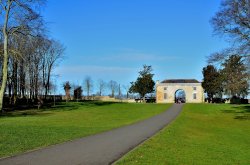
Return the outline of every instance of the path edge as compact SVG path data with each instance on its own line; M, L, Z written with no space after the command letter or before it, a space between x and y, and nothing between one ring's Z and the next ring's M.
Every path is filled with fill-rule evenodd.
M181 110L179 114L167 124L156 132L155 134L150 137L147 138L142 141L137 145L133 147L131 147L131 149L126 152L119 157L118 159L114 160L109 163L110 165L114 165L125 156L130 153L134 151L135 150L140 147L148 141L156 136L161 133L161 131L165 129L171 125L175 123L173 122L176 121L180 116L182 114L184 105L183 105Z
M166 109L158 114L152 116L135 122L125 125L123 125L119 127L113 128L109 130L103 131L93 134L81 137L80 137L73 139L72 139L59 143L52 144L50 145L37 148L36 148L22 152L12 155L11 155L4 157L0 157L0 162L6 159L9 159L17 157L23 155L38 151L44 149L48 149L48 148L63 144L68 143L75 141L80 140L84 138L92 136L96 136L96 135L111 131L118 129L122 127L124 127L139 123L144 121L161 114L169 110L174 104L173 104L167 109ZM142 141L143 142L148 139L152 137L152 136L147 138ZM139 146L137 145L133 147L131 147L131 150L137 146ZM161 129L159 129L159 131L157 133L164 128L165 128L165 126ZM122 155L124 155L129 152L126 152ZM113 161L112 160L110 164L112 164ZM169 124L173 122L171 120L171 122ZM140 142L139 144L141 144Z

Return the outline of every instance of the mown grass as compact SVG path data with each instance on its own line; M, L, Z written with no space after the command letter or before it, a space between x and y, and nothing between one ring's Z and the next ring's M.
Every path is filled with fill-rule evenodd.
M127 125L150 117L165 111L171 104L135 104L121 103L99 102L87 102L85 103L65 103L57 106L51 109L21 111L5 114L4 116L0 116L0 157L3 157L43 147L53 144L59 143L105 131L125 125Z
M117 164L158 164L156 165L167 164L175 165L183 164L187 165L192 164L209 164L216 165L231 164L250 165L250 106L243 105L239 106L224 104L219 105L213 104L186 104L180 116L172 123L155 136L121 159Z

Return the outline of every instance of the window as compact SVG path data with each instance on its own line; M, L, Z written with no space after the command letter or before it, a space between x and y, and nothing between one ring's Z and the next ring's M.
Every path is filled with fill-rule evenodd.
M195 92L193 95L193 99L197 99L197 96Z
M193 90L196 90L196 87L193 87Z
M165 92L167 89L167 87L164 87Z
M164 100L168 99L167 98L167 93L164 93Z

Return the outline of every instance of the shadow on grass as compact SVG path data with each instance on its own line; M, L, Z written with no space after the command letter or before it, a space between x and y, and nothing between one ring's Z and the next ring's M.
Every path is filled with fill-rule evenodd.
M95 101L88 101L84 102L80 105L87 106L104 106L116 104L121 104L121 102L109 102ZM123 104L125 104L124 102Z
M100 106L106 106L115 104L119 104L117 103L119 102L111 102L93 101L85 101L81 102L67 102L57 103L56 106L49 107L45 107L38 110L38 109L20 110L16 110L16 111L0 113L0 118L9 117L13 117L38 116L45 116L52 115L53 113L53 111L70 111L77 110L81 108L88 108ZM126 104L127 103L123 103L121 104ZM119 103L120 104L122 103Z
M82 107L88 107L86 108L90 107L105 106L116 104L121 104L120 102L110 102L94 101L84 101L80 102L71 102L65 103L67 102L57 104L56 107L52 108L55 110L61 110L65 111L74 110L78 109ZM126 104L127 103L122 103L122 104Z
M245 120L250 120L250 105L246 105L242 106L233 106L233 109L227 110L222 110L223 113L231 113L235 114L234 119Z
M7 112L0 114L0 120L1 118L12 117L22 117L37 116L48 116L54 114L51 112L46 112L42 110L28 110L24 111L21 111Z

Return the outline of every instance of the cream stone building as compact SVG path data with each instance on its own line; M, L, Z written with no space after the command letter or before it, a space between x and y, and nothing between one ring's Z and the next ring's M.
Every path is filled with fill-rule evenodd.
M160 83L158 81L156 84L156 102L159 103L172 103L176 102L177 99L181 99L179 98L182 97L181 100L187 103L199 103L204 102L204 91L200 82L194 79L168 79L170 80L165 80ZM181 92L179 91L182 91L180 95L182 96L179 96L176 94Z

